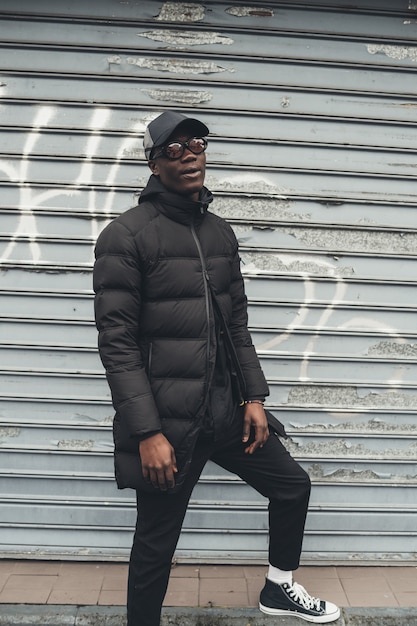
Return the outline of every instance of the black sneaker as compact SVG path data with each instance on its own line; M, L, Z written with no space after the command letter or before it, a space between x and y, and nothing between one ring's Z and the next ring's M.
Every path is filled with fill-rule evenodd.
M305 589L300 585L296 583L291 584L285 583L281 585L266 579L266 583L260 594L260 600L259 607L262 612L271 615L279 616L292 615L310 622L319 623L328 623L337 620L340 615L340 611L338 607L332 603L320 600L309 595Z

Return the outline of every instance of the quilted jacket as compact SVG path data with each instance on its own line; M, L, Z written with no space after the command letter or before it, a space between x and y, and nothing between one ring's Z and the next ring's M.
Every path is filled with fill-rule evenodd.
M99 351L109 384L116 413L114 423L116 478L120 487L130 486L129 474L137 471L138 440L161 430L175 447L177 455L185 452L195 438L199 421L206 411L216 357L216 333L214 308L226 331L235 371L242 395L248 398L268 396L268 388L247 328L247 304L241 272L237 241L231 227L222 219L207 210L213 195L204 187L197 202L166 190L155 176L151 176L138 205L113 220L100 234L95 251L94 283L96 324L99 332ZM128 471L121 472L122 460Z

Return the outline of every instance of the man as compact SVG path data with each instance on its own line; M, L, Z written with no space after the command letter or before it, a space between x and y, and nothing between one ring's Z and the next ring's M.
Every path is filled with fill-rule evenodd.
M298 567L311 483L306 473L288 454L277 435L286 436L282 425L264 410L263 402L269 391L247 328L247 303L240 267L237 241L228 223L207 210L213 196L204 185L208 128L200 121L169 110L150 122L144 137L145 152L152 174L138 204L105 227L97 242L94 278L96 322L99 332L99 348L116 411L114 425L116 479L120 488L129 487L137 490L137 523L130 560L128 590L128 626L158 626L173 556L191 493L208 459L239 476L269 499L270 542L268 575L260 599L260 610L271 615L294 614L310 622L323 623L337 620L340 612L336 606L312 597L292 579L292 571Z

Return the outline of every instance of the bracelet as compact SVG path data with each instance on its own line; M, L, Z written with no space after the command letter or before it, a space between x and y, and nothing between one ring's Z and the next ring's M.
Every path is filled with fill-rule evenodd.
M247 400L246 399L245 404L251 404L251 403L264 405L264 401L259 399L254 399L256 400Z

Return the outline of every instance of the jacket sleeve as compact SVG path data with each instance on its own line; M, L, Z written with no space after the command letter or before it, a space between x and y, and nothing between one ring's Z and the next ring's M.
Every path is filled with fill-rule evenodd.
M236 238L233 233L234 245L234 253L232 259L232 279L230 292L232 300L232 316L230 328L232 338L238 359L246 385L246 399L264 398L269 395L269 389L248 329L247 299L244 288L244 283L240 267L240 260Z
M99 332L99 352L106 374L115 410L130 436L142 438L161 430L160 420L144 365L142 355L138 344L141 302L142 273L139 255L133 235L125 226L116 220L108 225L98 238L95 250L96 261L94 267L95 315L96 325Z

